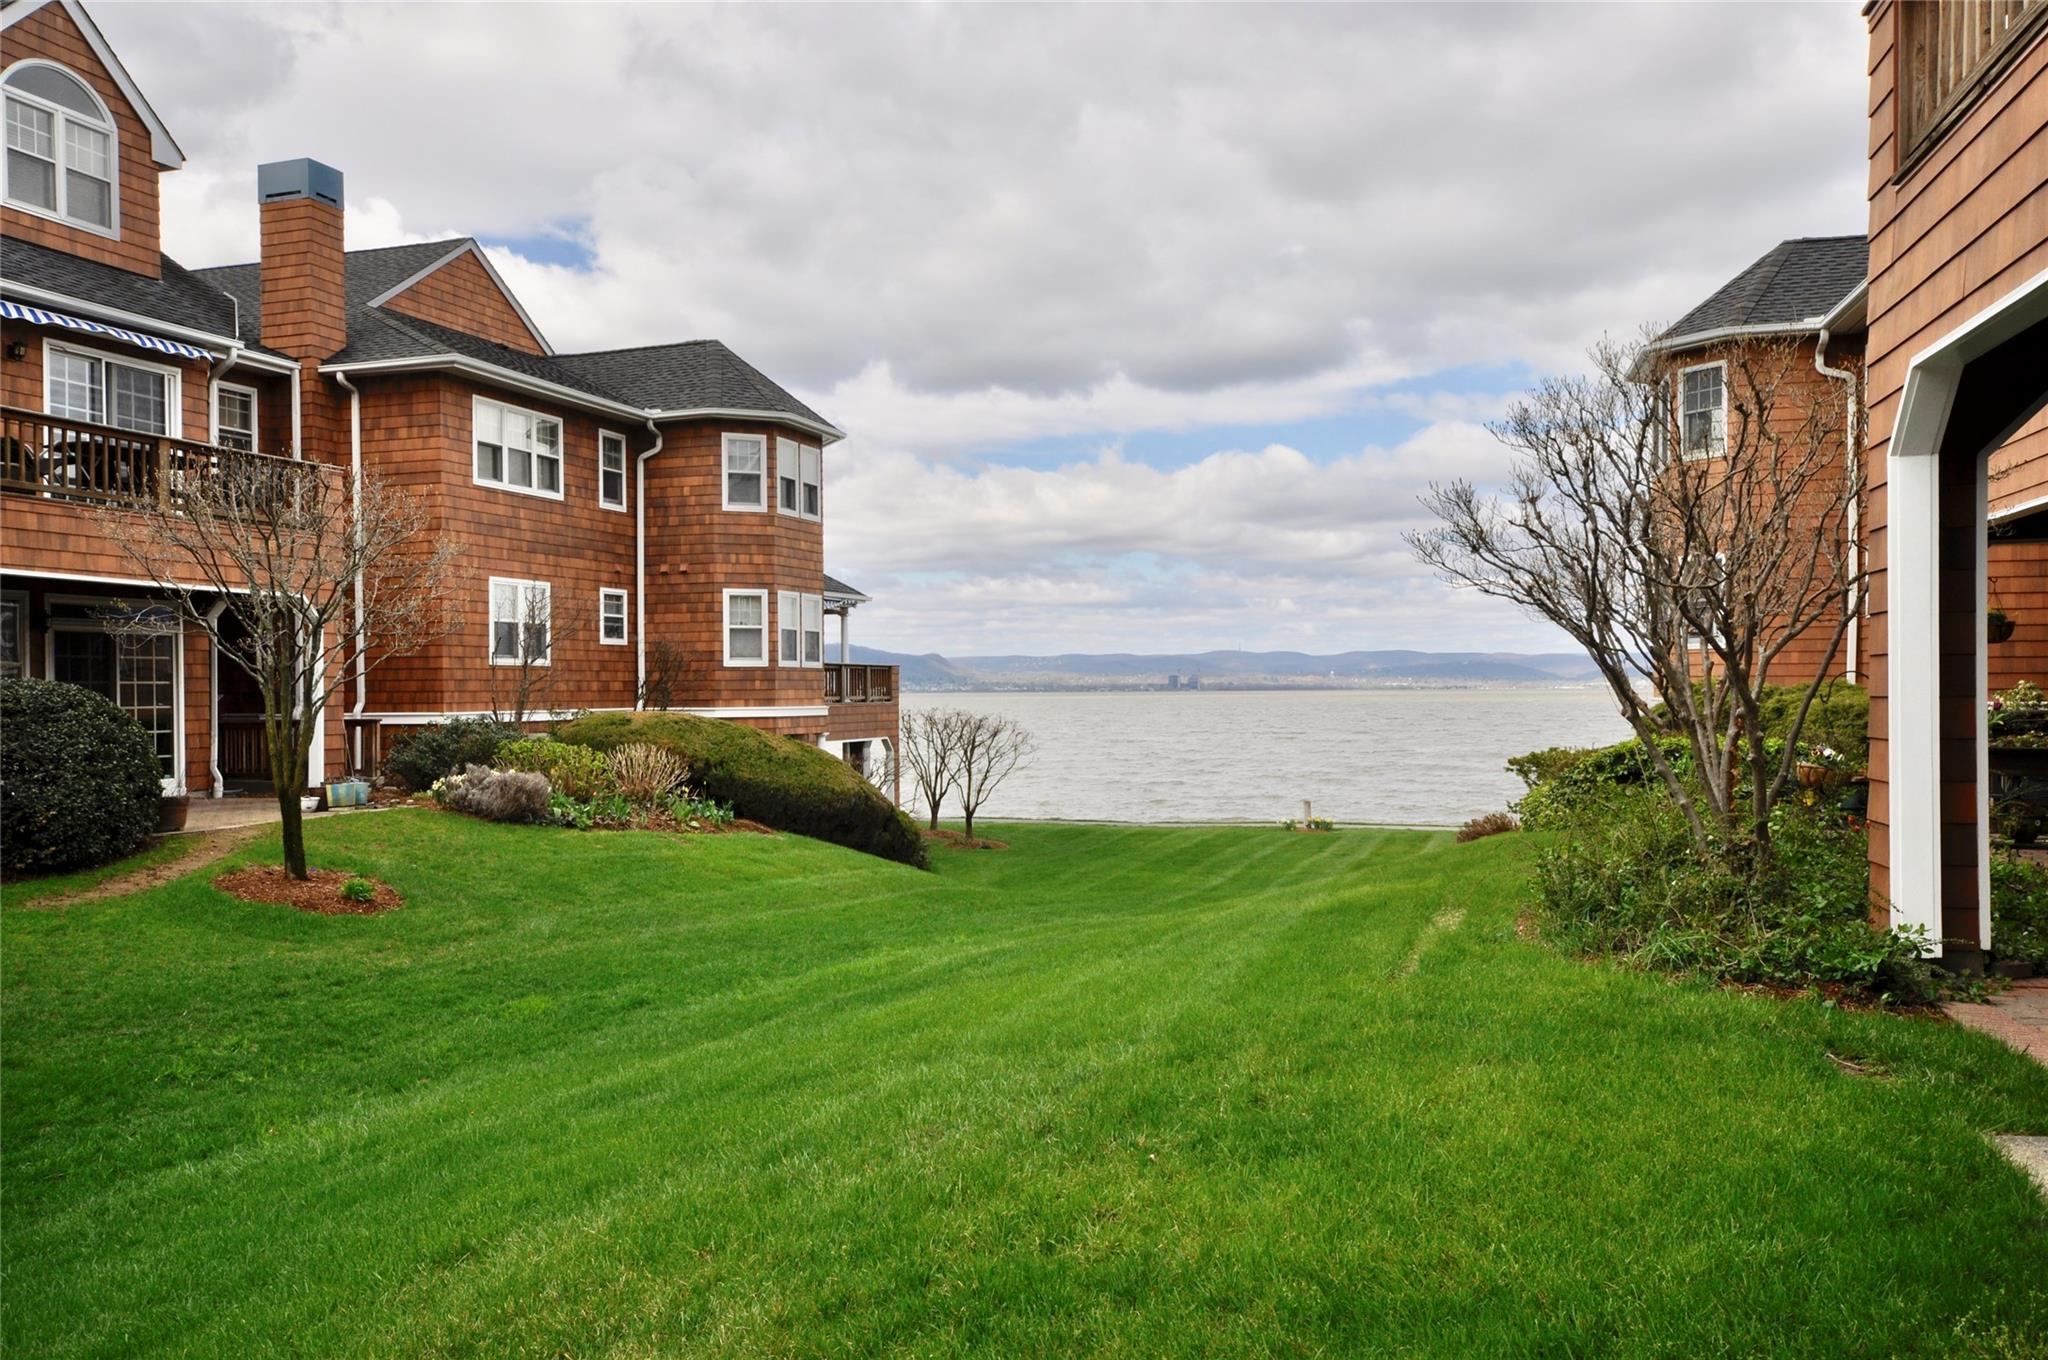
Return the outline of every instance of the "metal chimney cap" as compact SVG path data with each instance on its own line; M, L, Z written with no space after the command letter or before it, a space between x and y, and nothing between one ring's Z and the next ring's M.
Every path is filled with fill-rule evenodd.
M343 173L337 169L309 158L260 164L258 168L258 197L261 204L300 198L309 198L326 203L339 209L343 207Z

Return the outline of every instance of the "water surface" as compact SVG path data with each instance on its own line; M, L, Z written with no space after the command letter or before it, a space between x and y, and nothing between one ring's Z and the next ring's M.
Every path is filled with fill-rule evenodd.
M1299 816L1303 798L1312 801L1315 815L1347 822L1448 825L1503 807L1522 792L1520 782L1503 768L1509 756L1545 746L1608 744L1629 732L1605 689L1558 689L1227 692L906 694L904 708L957 707L1008 715L1034 732L1040 747L1032 762L1004 783L981 815L998 818L1135 821L1273 821ZM915 801L906 775L905 802Z

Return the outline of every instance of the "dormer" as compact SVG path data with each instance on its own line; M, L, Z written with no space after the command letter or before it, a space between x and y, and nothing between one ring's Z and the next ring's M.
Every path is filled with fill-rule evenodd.
M4 95L5 158L0 173L0 219L6 235L155 278L161 275L158 174L182 165L183 154L78 0L13 0L0 9L0 95Z

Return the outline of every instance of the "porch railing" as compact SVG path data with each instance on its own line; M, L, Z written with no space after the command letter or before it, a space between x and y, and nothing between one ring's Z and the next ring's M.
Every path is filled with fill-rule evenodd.
M1900 131L1906 160L1941 134L1974 101L2005 62L2048 18L2048 0L1950 0L1946 3L1916 3L1899 5Z
M0 406L0 491L88 503L119 503L139 500L175 503L181 488L231 459L261 459L270 464L288 461L264 455L52 416L19 408Z
M898 667L892 665L828 664L825 668L825 682L826 698L829 703L890 703L896 700L898 688Z

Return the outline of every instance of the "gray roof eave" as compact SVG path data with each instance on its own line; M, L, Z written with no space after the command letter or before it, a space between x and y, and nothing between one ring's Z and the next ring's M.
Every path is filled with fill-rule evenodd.
M613 401L595 394L459 354L448 352L378 359L324 363L319 370L322 374L390 373L453 369L504 387L544 396L594 411L644 422L652 414L644 409Z
M818 434L827 445L845 438L844 432L822 420L813 420L791 412L769 409L722 407L695 408L659 410L651 409L644 412L647 417L659 421L718 418L741 419L789 425Z

